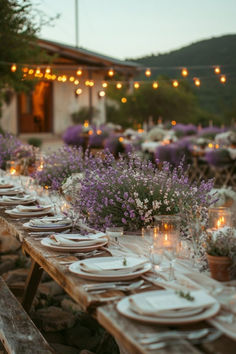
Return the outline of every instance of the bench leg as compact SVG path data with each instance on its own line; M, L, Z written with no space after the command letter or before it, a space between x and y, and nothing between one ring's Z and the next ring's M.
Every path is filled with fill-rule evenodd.
M34 260L32 260L31 267L27 278L26 283L25 289L22 302L22 305L26 312L29 313L32 304L39 284L42 276L43 270Z

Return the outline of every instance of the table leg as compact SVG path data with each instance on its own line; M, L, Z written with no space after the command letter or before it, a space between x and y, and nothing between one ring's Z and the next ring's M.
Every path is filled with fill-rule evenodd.
M42 269L39 264L32 260L32 261L29 273L27 278L26 283L25 289L22 302L22 305L26 312L29 312L35 296L38 286L40 282L43 271L43 267Z

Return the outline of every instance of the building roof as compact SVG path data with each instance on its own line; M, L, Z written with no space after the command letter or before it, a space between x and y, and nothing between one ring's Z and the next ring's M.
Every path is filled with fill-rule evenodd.
M99 68L112 67L116 70L121 72L133 74L140 68L140 64L133 62L129 61L125 61L114 58L95 52L79 47L75 47L68 45L52 41L40 39L39 38L38 43L41 48L52 54L56 54L60 57L71 60L77 65L85 65L91 67Z

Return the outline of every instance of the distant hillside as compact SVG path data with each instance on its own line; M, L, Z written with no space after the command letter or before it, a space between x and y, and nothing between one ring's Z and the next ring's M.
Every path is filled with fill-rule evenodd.
M177 50L172 51L166 54L152 55L132 60L141 64L145 67L159 67L153 70L151 79L155 79L159 75L167 75L171 78L181 78L180 69L172 69L168 67L185 67L189 68L189 74L188 81L193 82L193 77L199 77L201 80L201 87L197 88L193 87L199 99L200 106L209 112L230 118L230 112L236 98L236 34L232 34L197 42ZM224 86L219 82L219 78L214 74L213 69L207 68L199 68L203 65L210 65L208 66L220 65L223 74L227 75L227 82ZM194 66L191 70L190 66Z

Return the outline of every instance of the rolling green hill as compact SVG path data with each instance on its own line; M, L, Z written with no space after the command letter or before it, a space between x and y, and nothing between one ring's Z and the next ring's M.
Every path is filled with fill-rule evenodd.
M222 122L229 123L232 118L236 116L236 34L231 34L220 37L203 40L189 45L180 49L164 54L152 55L132 60L141 64L145 67L153 68L152 73L151 80L155 79L160 75L167 75L172 78L181 78L181 67L187 67L189 71L188 81L192 83L193 88L198 98L200 107L210 113L216 114L222 117ZM220 65L222 74L226 75L227 79L227 83L223 84L219 82L219 78L214 72L214 65ZM193 85L193 77L199 77L202 85L198 88Z

